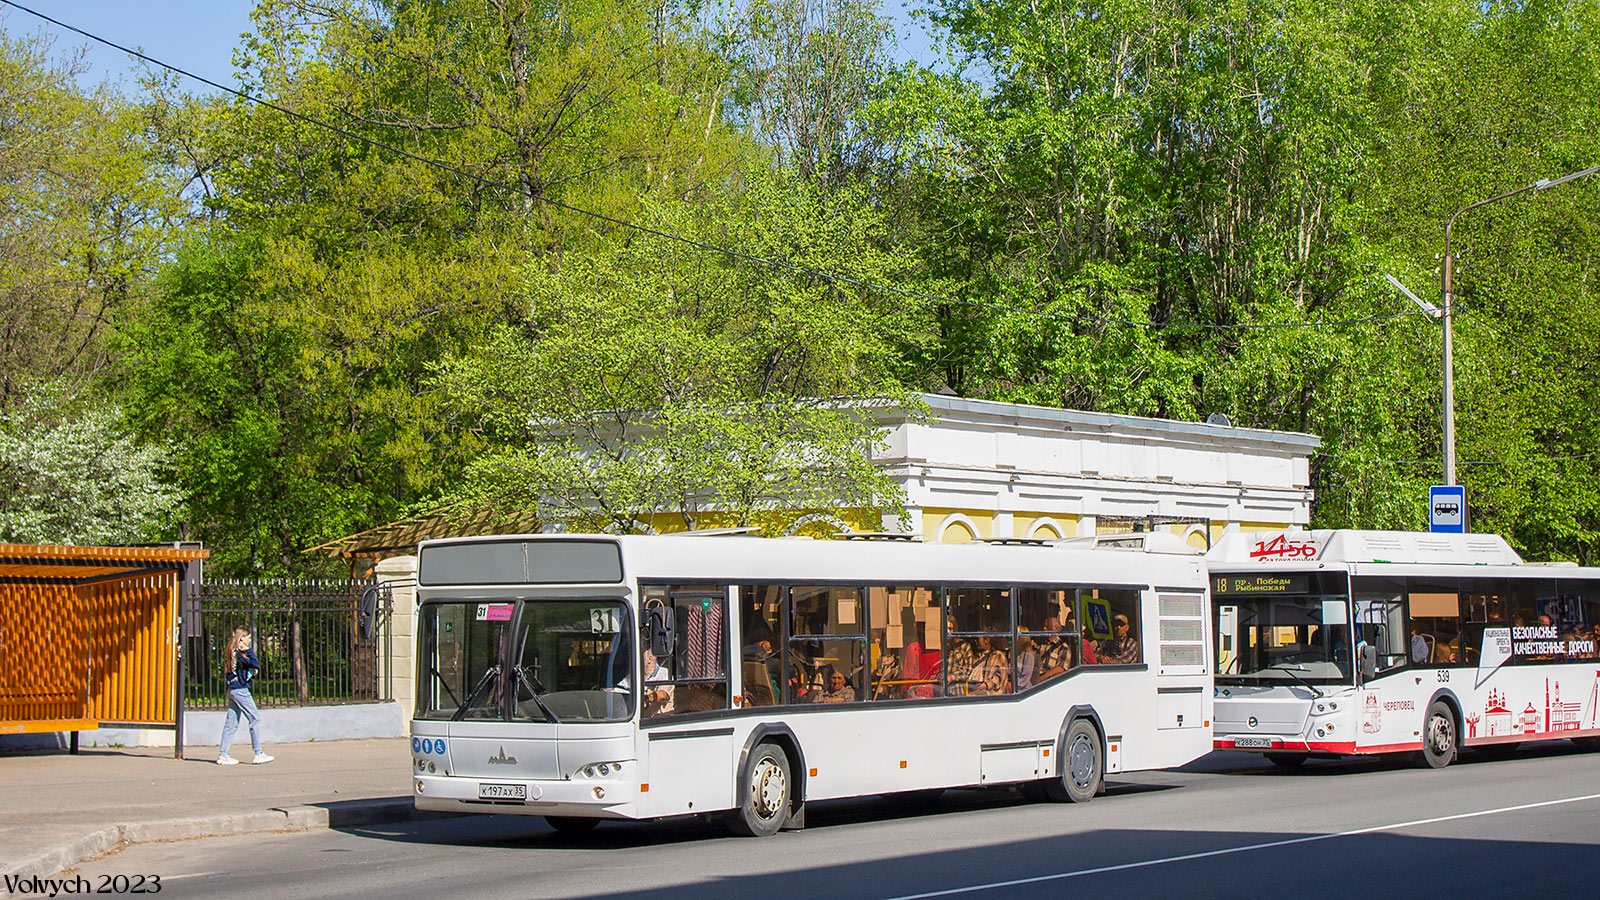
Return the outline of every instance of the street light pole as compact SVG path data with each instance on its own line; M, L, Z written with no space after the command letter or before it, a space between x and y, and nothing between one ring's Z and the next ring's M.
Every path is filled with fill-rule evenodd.
M1444 484L1456 485L1456 464L1453 389L1453 343L1452 326L1453 304L1453 256L1451 252L1451 240L1454 223L1463 213L1528 191L1539 191L1600 172L1600 165L1571 173L1555 179L1541 179L1529 185L1499 194L1463 207L1450 218L1446 227L1442 265L1443 329L1443 380Z

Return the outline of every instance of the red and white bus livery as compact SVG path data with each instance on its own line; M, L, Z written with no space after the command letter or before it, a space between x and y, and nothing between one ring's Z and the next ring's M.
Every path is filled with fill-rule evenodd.
M1511 748L1523 741L1569 738L1591 750L1600 747L1600 568L1525 563L1500 536L1333 530L1224 538L1207 557L1218 645L1214 719L1214 747L1265 753L1276 764L1297 765L1309 756L1414 752L1431 767L1447 766L1463 747Z

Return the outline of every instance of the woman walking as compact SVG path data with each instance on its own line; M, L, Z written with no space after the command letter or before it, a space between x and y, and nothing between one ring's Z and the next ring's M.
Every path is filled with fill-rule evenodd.
M224 674L228 691L228 703L217 765L236 765L239 761L230 756L229 752L241 718L248 722L254 753L253 764L270 763L275 758L263 752L260 739L259 714L250 691L250 682L261 665L251 645L253 640L248 629L236 628L229 642L224 662Z

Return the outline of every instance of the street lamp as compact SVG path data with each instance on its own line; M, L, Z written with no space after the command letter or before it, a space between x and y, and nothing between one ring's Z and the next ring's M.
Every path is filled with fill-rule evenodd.
M1571 173L1555 179L1541 179L1529 185L1490 197L1463 207L1450 218L1446 226L1442 273L1443 370L1444 481L1447 486L1456 484L1456 465L1453 397L1453 357L1452 352L1453 272L1454 262L1451 250L1451 235L1456 219L1466 212L1528 191L1539 191L1592 175L1600 171L1600 165Z

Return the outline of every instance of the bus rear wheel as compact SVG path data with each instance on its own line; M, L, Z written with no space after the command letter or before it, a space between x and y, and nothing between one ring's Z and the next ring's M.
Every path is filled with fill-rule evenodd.
M1058 763L1060 770L1057 778L1043 782L1044 795L1053 802L1090 802L1101 789L1103 778L1103 762L1100 738L1094 726L1084 719L1076 719L1068 728Z
M1425 725L1420 760L1425 767L1437 769L1447 766L1455 759L1457 748L1455 718L1449 706L1442 701L1436 701L1429 706Z
M783 749L772 743L761 743L756 746L750 755L746 770L741 775L744 798L740 806L728 812L726 818L727 827L736 835L752 837L765 837L776 833L782 826L790 811L792 782L789 760Z
M546 821L556 832L567 835L573 835L584 834L594 830L600 820L596 818L565 816L544 816Z

